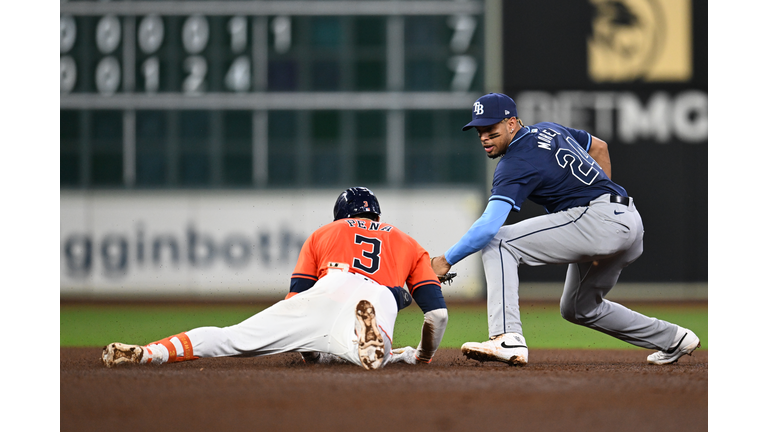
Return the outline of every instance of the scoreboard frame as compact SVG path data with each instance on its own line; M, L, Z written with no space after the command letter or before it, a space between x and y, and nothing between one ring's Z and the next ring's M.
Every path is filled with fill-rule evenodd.
M386 185L392 187L406 186L405 126L404 115L407 110L464 110L483 92L469 89L468 85L435 91L410 91L405 88L405 19L422 16L457 17L453 40L462 32L460 17L470 17L481 20L484 26L483 58L477 60L482 74L473 79L483 81L482 90L501 91L501 47L501 0L467 1L134 1L110 2L71 1L60 3L60 17L121 17L120 38L123 42L111 55L119 55L119 88L112 91L79 92L61 91L60 110L115 110L123 112L123 187L132 188L136 182L136 111L142 110L245 110L253 113L253 187L266 188L269 184L267 116L270 110L380 110L386 112ZM348 17L353 16L386 17L386 88L381 91L269 91L267 87L269 20L281 16L296 17ZM247 17L251 28L251 84L246 91L221 92L148 92L137 88L136 65L139 48L137 41L141 17L170 16L178 17L217 16ZM455 62L457 71L469 69L459 62ZM452 48L457 57L461 57L461 48ZM66 53L62 45L62 70ZM460 81L457 72L452 82ZM81 187L89 187L86 181Z

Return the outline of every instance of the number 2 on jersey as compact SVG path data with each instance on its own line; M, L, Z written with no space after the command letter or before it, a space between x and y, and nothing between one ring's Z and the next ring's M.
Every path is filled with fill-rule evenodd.
M354 258L352 267L359 269L367 273L372 274L379 270L380 266L381 240L377 238L371 238L365 237L359 234L355 234L355 244L364 244L372 246L372 250L368 251L363 248L362 255L370 261L370 265L366 266L359 258Z
M598 170L592 166L595 162L583 148L570 137L566 137L566 142L570 145L571 149L562 147L556 152L556 158L561 168L569 167L573 176L574 176L582 182L588 185L592 184L599 174Z

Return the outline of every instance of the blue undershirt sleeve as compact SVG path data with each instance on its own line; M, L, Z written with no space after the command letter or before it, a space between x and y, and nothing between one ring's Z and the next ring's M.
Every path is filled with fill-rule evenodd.
M467 256L480 250L488 244L498 232L505 221L512 207L512 203L502 200L490 200L482 216L474 223L463 237L444 254L449 264L453 265Z
M445 309L446 305L441 288L436 284L426 284L428 285L423 285L414 290L413 294L413 298L424 313L437 309Z
M293 277L291 281L289 292L301 293L309 289L314 286L317 281L303 278Z

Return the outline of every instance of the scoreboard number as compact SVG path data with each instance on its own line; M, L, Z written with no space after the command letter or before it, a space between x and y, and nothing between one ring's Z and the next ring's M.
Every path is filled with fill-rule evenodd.
M235 16L228 21L227 29L230 33L231 43L230 45L233 53L239 53L245 50L247 43L247 19L242 16Z
M205 17L198 15L194 15L186 18L182 31L182 37L183 45L186 51L191 54L198 54L204 50L208 44L209 34L209 28L207 19Z
M238 92L244 92L250 89L251 82L250 78L251 74L250 62L247 56L243 55L235 59L229 69L225 77L225 84L228 89Z
M112 15L108 15L101 18L98 23L96 31L96 41L99 51L104 54L110 54L117 48L120 43L121 37L121 27L120 22L116 16Z
M291 21L289 17L283 16L279 16L272 19L271 29L274 36L274 48L277 53L286 53L291 47Z
M156 15L149 15L142 18L138 28L138 43L142 52L146 54L151 54L158 50L162 43L164 38L164 27L162 19Z
M148 93L156 93L159 88L159 79L160 71L159 60L157 56L153 56L148 58L142 63L141 72L143 74L145 85L145 91Z
M205 77L207 73L207 63L205 58L201 56L191 56L186 58L183 65L184 69L188 74L183 83L182 86L184 93L191 94L201 94L205 89Z
M120 84L121 74L120 65L117 59L111 55L103 58L97 65L95 79L97 88L100 93L106 96L114 94L117 90Z

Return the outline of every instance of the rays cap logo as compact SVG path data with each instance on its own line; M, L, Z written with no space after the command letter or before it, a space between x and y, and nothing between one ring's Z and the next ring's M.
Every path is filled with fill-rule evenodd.
M513 99L506 95L498 93L490 93L481 97L473 104L472 121L464 126L461 130L465 131L477 126L489 126L497 123L506 118L517 117L516 105Z

